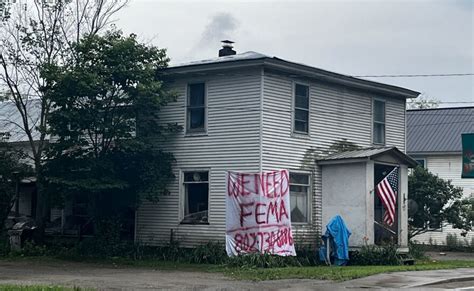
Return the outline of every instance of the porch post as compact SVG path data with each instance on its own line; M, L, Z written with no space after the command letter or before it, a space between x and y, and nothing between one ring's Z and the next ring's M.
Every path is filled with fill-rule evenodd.
M407 204L408 198L408 169L407 165L402 164L400 167L400 178L399 176L400 189L398 197L398 222L399 228L398 239L398 243L400 247L408 247L408 208Z

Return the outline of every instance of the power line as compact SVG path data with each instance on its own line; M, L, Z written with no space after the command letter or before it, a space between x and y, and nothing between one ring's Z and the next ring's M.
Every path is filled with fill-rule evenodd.
M448 73L444 74L408 74L388 75L355 75L352 77L365 78L377 78L406 77L448 77L469 76L474 76L474 73Z

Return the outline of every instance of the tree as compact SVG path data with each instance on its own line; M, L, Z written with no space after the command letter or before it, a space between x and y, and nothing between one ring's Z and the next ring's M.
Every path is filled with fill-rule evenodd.
M429 230L441 228L444 223L451 223L453 227L467 231L472 230L472 203L470 210L466 202L461 199L463 194L462 188L453 186L449 180L447 181L440 178L421 167L416 167L409 176L409 181L408 190L410 199L409 206L409 237L411 238L415 236L426 232ZM469 223L469 212L471 216Z
M35 0L19 0L15 3L5 4L1 7L0 24L0 95L6 95L7 99L15 104L22 121L15 125L25 132L28 139L30 155L33 161L35 174L37 181L37 198L36 221L39 227L43 229L44 221L48 211L47 198L43 190L42 165L44 154L48 144L48 138L46 130L51 110L51 102L45 98L45 91L40 89L47 87L47 82L40 73L41 69L48 66L62 64L74 55L73 44L78 42L81 37L97 35L112 22L113 15L127 4L127 0L57 0L53 1ZM32 121L29 103L33 99L40 100L40 117ZM36 130L40 132L39 136L34 135Z
M21 156L21 153L13 150L6 141L7 137L7 134L0 134L0 233L3 229L4 223L14 203L18 184L20 179L28 173L28 167L18 161Z
M423 94L418 97L419 98L414 99L410 99L407 103L407 109L425 109L438 108L440 103L439 99L434 98L430 98L430 97L424 94Z
M50 86L44 89L53 108L50 114L49 133L57 138L50 146L45 169L49 188L57 193L87 195L94 200L95 216L108 216L116 214L129 205L137 206L144 198L155 202L165 190L168 181L173 178L171 166L174 157L158 148L161 141L180 128L175 124L159 124L159 109L168 102L175 99L175 94L165 89L164 82L160 80L159 71L167 66L169 60L165 50L139 43L134 35L124 37L120 31L109 31L103 36L87 36L74 46L78 54L63 66L47 66L42 74Z

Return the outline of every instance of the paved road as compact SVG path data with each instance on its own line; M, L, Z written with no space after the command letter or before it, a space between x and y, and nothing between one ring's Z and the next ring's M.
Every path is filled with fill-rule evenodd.
M340 283L318 280L282 280L258 282L240 281L232 280L220 274L203 272L170 271L134 268L103 266L80 263L66 262L16 262L0 261L0 284L17 284L26 285L35 284L73 286L90 287L105 290L154 290L158 289L189 290L326 290L369 288L414 288L423 284L430 284L443 279L467 277L474 278L474 269L465 269L413 272L382 274ZM433 285L425 287L426 291L435 288L452 288L472 286L468 280L461 285L457 285L447 282L442 285Z

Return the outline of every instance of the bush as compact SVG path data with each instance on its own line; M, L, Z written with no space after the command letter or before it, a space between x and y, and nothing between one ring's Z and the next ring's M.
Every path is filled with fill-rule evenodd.
M0 232L0 257L2 257L7 256L10 252L10 247L8 239L8 236L6 232Z
M455 250L458 249L459 245L458 239L456 234L454 234L448 233L446 239L446 247L449 249Z
M409 245L409 256L413 258L414 259L421 260L426 258L426 256L424 252L424 246L415 242L411 242L410 240Z
M358 251L352 253L349 263L351 265L362 265L360 266L369 265L401 265L402 261L397 253L397 246L393 244L388 244L390 245L380 246L370 245L364 246Z

